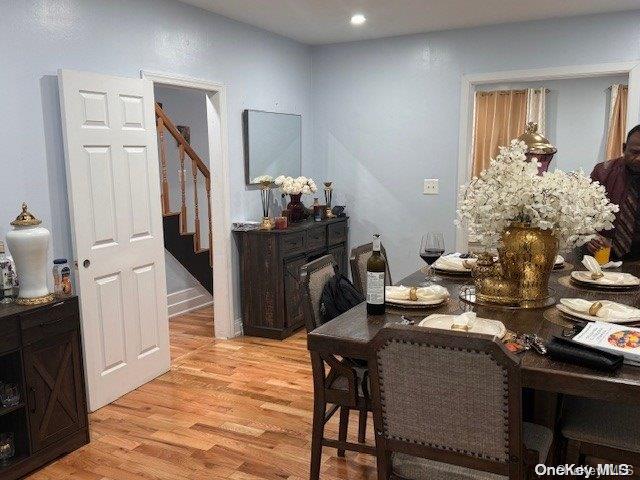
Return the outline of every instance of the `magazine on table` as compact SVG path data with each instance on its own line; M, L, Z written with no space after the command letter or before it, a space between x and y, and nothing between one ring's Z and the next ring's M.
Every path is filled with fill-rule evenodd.
M573 340L579 343L606 351L622 355L624 358L624 363L629 365L640 366L640 328L602 322L589 322L580 333L573 337Z

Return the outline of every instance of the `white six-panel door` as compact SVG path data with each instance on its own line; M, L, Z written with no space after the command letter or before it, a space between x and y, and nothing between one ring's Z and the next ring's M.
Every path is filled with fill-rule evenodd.
M167 371L170 365L163 238L153 92L152 82L144 79L121 78L61 69L59 73L60 96L67 166L67 182L75 259L78 263L78 278L85 366L90 410L95 410Z

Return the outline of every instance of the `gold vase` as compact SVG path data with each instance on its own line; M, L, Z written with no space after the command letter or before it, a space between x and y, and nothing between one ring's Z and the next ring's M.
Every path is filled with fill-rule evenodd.
M548 282L558 251L558 241L551 231L532 227L523 223L513 223L502 232L501 243L498 249L499 261L490 269L484 264L474 272L477 297L479 301L507 305L516 305L526 308L539 306L545 303L549 298Z

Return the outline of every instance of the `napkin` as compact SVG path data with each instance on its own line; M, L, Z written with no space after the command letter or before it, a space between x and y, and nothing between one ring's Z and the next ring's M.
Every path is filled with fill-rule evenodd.
M452 330L461 330L468 331L472 328L475 323L477 319L477 314L474 312L466 312L459 315L454 316L452 322Z
M605 269L612 268L619 268L622 264L624 262L620 261L609 261L609 262L601 266L601 268Z
M564 257L561 255L557 255L555 259L554 265L555 264L556 265L563 264L565 261Z
M459 271L464 273L470 270L464 265L465 263L472 264L476 262L476 258L460 258L461 253L456 252L451 254L445 255L439 258L433 265L436 269Z
M573 311L598 317L608 321L613 321L619 319L624 320L640 318L640 310L626 305L611 301L605 300L600 300L599 303L603 305L593 315L589 312L595 302L590 301L579 298L561 298L560 303Z
M441 299L449 296L449 292L446 288L439 285L431 285L427 287L418 287L416 290L417 301L421 300L425 301ZM385 291L387 300L410 300L410 295L411 287L402 286L402 285L400 286L387 286Z
M591 274L591 275L594 280L603 277L602 267L601 266L594 257L585 254L582 260L582 263L585 267Z

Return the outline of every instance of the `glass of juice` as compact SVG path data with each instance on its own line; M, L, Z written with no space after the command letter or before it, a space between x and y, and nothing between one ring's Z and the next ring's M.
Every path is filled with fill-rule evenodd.
M599 264L603 265L609 262L610 258L611 248L610 246L601 247L601 248L595 252L594 257Z

